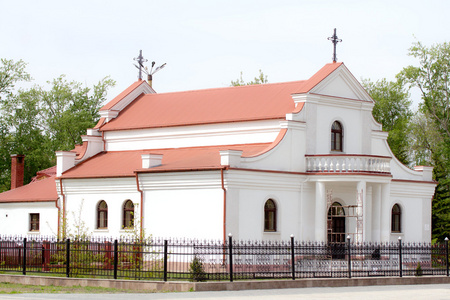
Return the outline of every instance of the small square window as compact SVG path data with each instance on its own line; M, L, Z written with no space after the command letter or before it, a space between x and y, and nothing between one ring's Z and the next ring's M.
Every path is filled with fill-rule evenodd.
M29 231L39 231L40 227L40 217L39 213L31 213L30 216L30 222Z

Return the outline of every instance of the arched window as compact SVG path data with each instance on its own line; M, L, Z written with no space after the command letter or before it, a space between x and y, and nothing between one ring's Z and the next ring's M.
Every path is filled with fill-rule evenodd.
M337 121L334 121L332 125L331 132L331 150L334 151L343 151L343 145L342 147L343 137L343 132L341 123Z
M130 200L128 200L124 203L123 208L123 228L133 228L134 226L134 205L132 201Z
M391 231L394 232L401 232L401 209L399 205L397 204L396 204L392 207L391 218Z
M100 229L104 229L108 227L108 207L105 201L103 200L101 201L100 201L97 207L97 228Z
M274 232L276 231L277 215L277 210L275 202L271 199L270 199L266 201L264 208L264 231L269 232Z

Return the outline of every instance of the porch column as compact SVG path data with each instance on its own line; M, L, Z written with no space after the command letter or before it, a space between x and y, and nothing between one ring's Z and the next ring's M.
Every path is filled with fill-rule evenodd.
M376 242L380 242L381 227L381 185L377 184L373 186L372 207L372 241Z
M357 226L356 231L357 235L355 238L357 242L362 242L366 240L366 233L365 231L367 227L366 226L367 207L366 182L364 181L359 181L357 184L357 203L358 209Z
M315 210L315 242L326 242L327 238L326 233L327 219L326 221L327 211L327 207L325 187L325 182L316 182Z
M390 184L382 184L381 191L381 208L380 212L381 216L381 225L380 223L381 231L381 242L389 242L390 238L391 213L390 202Z

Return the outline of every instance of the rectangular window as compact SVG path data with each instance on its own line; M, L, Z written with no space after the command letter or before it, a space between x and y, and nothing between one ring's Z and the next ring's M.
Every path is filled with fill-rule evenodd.
M30 216L30 222L29 231L39 231L40 227L40 217L39 213L31 213Z

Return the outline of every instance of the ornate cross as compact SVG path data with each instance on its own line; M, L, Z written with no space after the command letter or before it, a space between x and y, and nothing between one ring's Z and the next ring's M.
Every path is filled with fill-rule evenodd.
M143 58L142 54L142 50L140 50L140 53L138 57L134 58L134 60L138 62L138 66L136 66L139 70L138 80L142 80L142 70L144 67L143 63L147 62L148 60Z
M336 28L334 28L334 33L332 37L328 37L328 40L331 40L334 45L333 60L334 64L337 60L336 51L336 46L338 42L342 42L342 39L338 39L337 35L336 34Z

